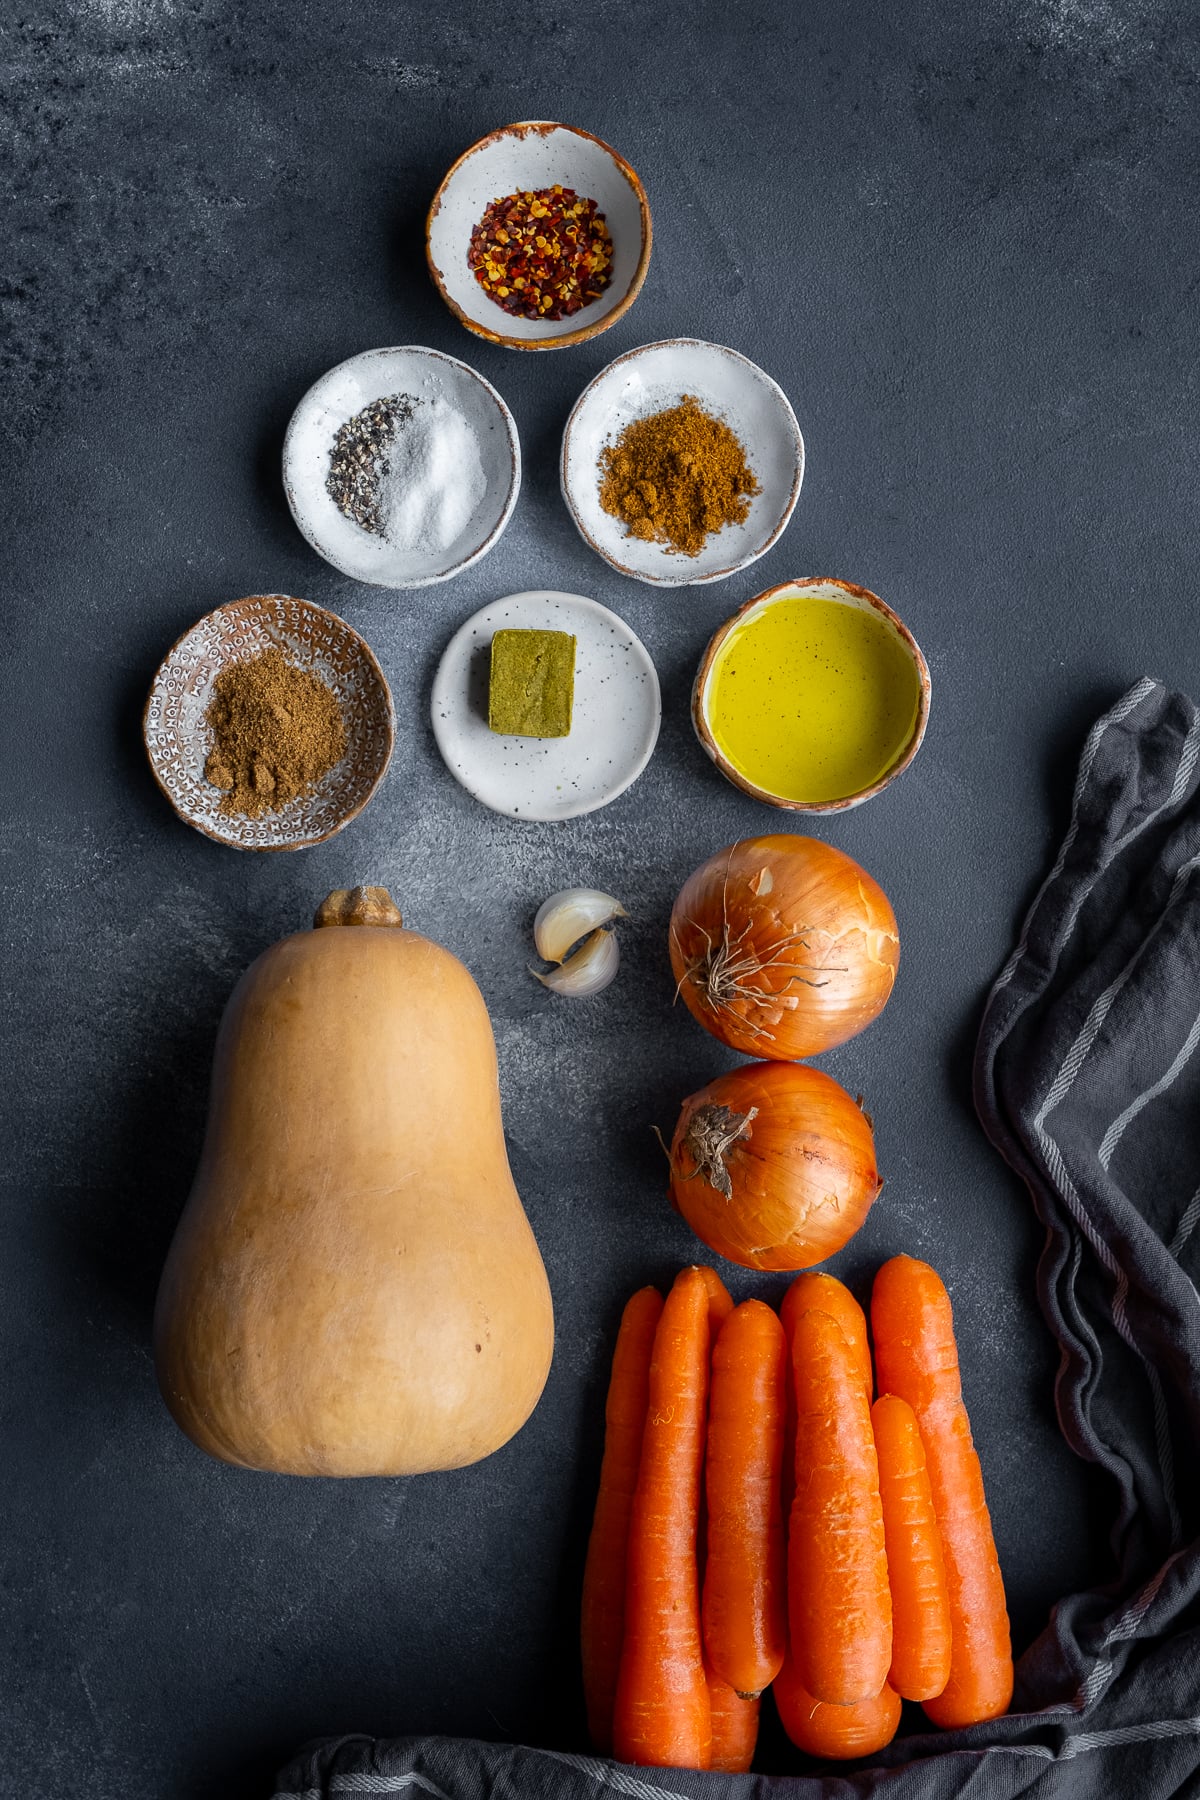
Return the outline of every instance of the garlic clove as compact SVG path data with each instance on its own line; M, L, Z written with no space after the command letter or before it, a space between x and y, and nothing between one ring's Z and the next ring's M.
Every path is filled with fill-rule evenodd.
M616 975L620 960L619 947L615 934L599 927L589 935L577 951L558 967L545 974L530 970L542 984L553 992L570 997L584 997L597 994L609 985Z
M577 888L552 894L540 907L534 921L534 937L538 954L546 961L562 964L572 946L589 933L617 918L628 916L622 905L612 896L597 890Z

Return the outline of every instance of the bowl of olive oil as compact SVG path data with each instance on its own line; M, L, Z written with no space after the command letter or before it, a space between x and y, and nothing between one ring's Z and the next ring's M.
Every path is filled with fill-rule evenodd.
M912 633L887 604L863 587L832 578L808 578L777 585L750 600L712 635L692 688L692 719L701 744L723 774L742 791L770 805L800 812L826 813L849 809L876 795L912 762L924 737L930 706L930 678L925 659Z

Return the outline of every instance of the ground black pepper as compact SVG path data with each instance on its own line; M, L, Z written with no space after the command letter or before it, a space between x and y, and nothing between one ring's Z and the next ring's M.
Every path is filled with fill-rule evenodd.
M411 418L419 400L407 393L380 397L352 417L335 433L326 490L343 515L369 532L379 534L384 528L378 488L387 466L388 453L399 429Z

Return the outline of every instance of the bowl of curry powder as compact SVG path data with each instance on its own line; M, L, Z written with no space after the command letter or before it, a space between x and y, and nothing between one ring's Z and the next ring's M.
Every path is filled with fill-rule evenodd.
M640 347L610 364L582 393L568 420L562 443L560 474L563 496L574 523L588 545L620 572L657 586L683 586L725 579L761 557L779 539L797 503L804 472L804 442L789 400L773 379L738 352L699 340L675 339Z

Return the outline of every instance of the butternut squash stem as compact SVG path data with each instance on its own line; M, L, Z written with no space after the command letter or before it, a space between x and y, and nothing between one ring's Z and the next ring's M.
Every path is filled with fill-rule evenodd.
M404 924L401 913L385 887L357 887L332 891L318 909L314 917L314 929L330 926L378 926L400 928Z

